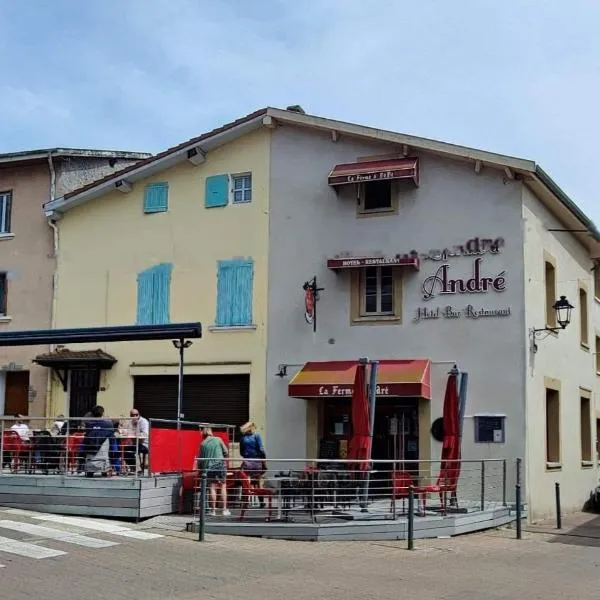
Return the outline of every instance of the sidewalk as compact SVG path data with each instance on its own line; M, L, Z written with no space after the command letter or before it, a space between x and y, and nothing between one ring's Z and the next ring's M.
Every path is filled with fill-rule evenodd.
M549 541L551 542L575 545L600 547L600 515L585 513L577 513L563 516L562 521L562 529L557 531L555 519L551 520L543 521L528 526L524 529L531 533L547 534L553 536Z

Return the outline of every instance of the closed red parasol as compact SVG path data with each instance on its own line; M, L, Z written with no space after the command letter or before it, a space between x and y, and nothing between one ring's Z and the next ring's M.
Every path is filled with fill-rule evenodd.
M349 446L349 459L354 460L367 461L370 457L371 441L370 430L369 404L366 383L366 364L359 364L356 371L352 401L352 435ZM367 462L361 462L356 469L364 470L368 470L369 466Z

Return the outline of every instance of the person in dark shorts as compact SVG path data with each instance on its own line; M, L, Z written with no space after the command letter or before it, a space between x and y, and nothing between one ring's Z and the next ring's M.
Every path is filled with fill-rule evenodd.
M220 487L223 510L223 516L230 516L231 514L227 507L226 468L226 464L225 460L228 456L228 450L224 442L219 438L213 435L212 429L209 426L203 429L204 438L200 446L199 457L199 470L206 470L210 494L210 503L211 509L208 515L216 516L217 496L217 487Z

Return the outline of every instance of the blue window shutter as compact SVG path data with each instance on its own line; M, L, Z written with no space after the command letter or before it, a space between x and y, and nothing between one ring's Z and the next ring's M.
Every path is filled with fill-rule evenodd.
M160 183L147 184L144 190L144 213L148 214L162 212L166 212L168 209L168 183L164 182Z
M153 273L151 269L138 273L137 280L137 325L148 325L153 324L153 312L152 308L153 290Z
M153 299L152 303L153 309L153 324L168 324L170 321L170 288L172 265L168 263L163 263L153 267Z
M216 325L222 327L252 325L253 264L253 260L225 260L218 263L217 297L217 304Z
M235 271L231 261L219 261L218 265L217 284L217 300L216 325L222 327L232 325L232 311L231 313L235 275Z
M253 261L235 261L235 285L233 298L232 317L232 325L252 325L252 304L253 282Z
M226 175L218 175L207 177L205 183L205 207L208 208L225 206L228 204L229 192L229 176L225 174Z

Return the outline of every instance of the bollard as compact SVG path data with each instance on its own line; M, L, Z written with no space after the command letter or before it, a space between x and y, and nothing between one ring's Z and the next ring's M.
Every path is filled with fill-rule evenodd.
M198 531L199 535L198 541L203 542L205 541L205 532L206 510L206 503L207 481L207 475L206 471L203 471L201 477L200 495L199 502L199 527Z
M555 482L555 492L556 514L556 529L560 530L562 527L561 500L560 499L560 484L557 482Z
M411 485L409 488L408 503L408 518L407 541L407 550L414 550L414 486Z
M481 460L481 474L480 497L480 510L483 512L485 509L485 461Z
M507 507L507 462L505 458L503 461L502 490L503 507Z
M516 536L518 540L522 539L521 522L521 484L517 482L516 487L515 493L516 509Z

